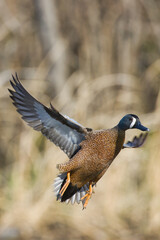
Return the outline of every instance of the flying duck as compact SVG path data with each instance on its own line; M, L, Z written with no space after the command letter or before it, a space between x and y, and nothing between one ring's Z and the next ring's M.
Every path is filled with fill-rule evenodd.
M94 130L90 128L86 128L74 120L65 115L63 115L56 110L51 103L49 108L38 101L28 93L19 80L17 74L12 75L13 80L10 83L14 90L8 89L11 95L10 96L14 104L22 118L25 121L34 129L40 132L56 145L62 149L67 155L69 159L67 162L56 165L60 173L54 181L54 189L57 199L62 202L81 203L85 209L93 192L93 188L98 181L104 174L112 162L122 149L127 148L137 148L142 146L146 139L147 133L143 134L141 133L139 137L134 137L132 141L125 142L125 131L131 129L136 128L142 131L149 132L148 128L143 126L140 121L138 116L134 114L128 114L123 117L115 127L105 130Z

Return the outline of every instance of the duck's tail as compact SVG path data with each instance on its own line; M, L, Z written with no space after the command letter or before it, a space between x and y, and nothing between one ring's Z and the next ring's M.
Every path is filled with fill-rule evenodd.
M67 178L67 173L62 173L58 175L54 182L54 191L58 201L59 199L61 202L65 202L67 203L71 202L71 204L74 204L76 202L79 204L81 201L81 199L86 193L89 189L89 184L85 184L82 188L78 188L76 185L74 186L70 183L63 195L62 198L60 194L61 193L59 193L61 189L65 183L65 182ZM83 205L83 200L82 203Z

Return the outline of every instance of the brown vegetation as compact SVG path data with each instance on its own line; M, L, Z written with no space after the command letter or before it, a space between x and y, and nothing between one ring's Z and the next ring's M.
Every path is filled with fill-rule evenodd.
M160 239L160 105L160 2L156 0L115 1L107 0L57 0L53 1L49 0L20 1L0 0L0 132L0 239L67 239L135 240ZM123 150L98 184L86 210L82 211L82 205L67 205L56 202L52 189L52 183L57 174L56 164L66 160L67 156L39 133L35 132L22 121L12 105L8 95L9 79L16 70L25 87L38 99L46 105L51 101L53 105L62 112L79 121L82 125L96 129L101 128L108 128L114 126L124 114L133 112L139 116L143 124L152 129L144 148ZM138 131L133 130L127 133L127 138L132 138Z

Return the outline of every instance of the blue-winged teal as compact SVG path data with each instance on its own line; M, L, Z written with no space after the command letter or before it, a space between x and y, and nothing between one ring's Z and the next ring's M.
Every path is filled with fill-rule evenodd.
M59 113L50 103L50 108L49 108L40 103L27 92L19 81L17 74L15 78L13 75L13 81L10 81L14 91L9 89L13 103L16 107L18 112L22 115L22 119L26 121L28 125L39 131L64 151L69 156L69 161L65 163L56 165L60 172L54 183L55 191L57 198L62 202L66 201L67 202L71 201L71 203L82 201L83 207L85 208L92 194L92 188L103 175L119 152L124 148L133 148L140 147L145 141L147 134L143 134L124 144L126 130L136 128L145 131L149 131L149 129L143 126L137 116L133 114L127 114L121 119L117 126L107 130L97 130L95 131L89 128L84 127L72 119Z

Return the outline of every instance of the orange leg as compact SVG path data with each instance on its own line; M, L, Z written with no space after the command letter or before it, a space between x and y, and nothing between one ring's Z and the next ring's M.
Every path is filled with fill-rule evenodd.
M89 191L80 199L83 200L85 199L85 201L83 205L83 208L86 208L87 205L89 200L90 199L93 192L92 185L92 183L90 183L89 186Z
M62 197L67 188L70 183L70 172L67 173L67 178L65 183L61 189L59 193L61 196Z

